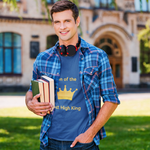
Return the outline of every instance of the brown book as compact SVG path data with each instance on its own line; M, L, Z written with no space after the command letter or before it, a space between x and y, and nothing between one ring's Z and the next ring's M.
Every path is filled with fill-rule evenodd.
M38 81L39 89L39 93L41 94L40 97L40 102L44 102L45 101L44 94L44 84L41 80L41 79L36 80Z
M44 79L40 79L40 82L44 83L43 84L44 98L45 103L46 102L50 102L49 88L49 83L48 82L43 80Z
M49 83L49 91L50 95L49 93L50 97L50 101L52 104L54 106L52 110L55 108L55 96L54 83L54 79L51 78L47 76L44 75L40 78L43 80Z

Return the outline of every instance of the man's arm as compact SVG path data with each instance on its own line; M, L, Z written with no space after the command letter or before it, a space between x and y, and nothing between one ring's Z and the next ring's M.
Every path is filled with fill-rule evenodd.
M93 123L88 129L85 133L81 134L78 136L76 138L72 144L71 147L74 147L75 146L77 142L84 143L89 143L93 141L93 139L99 130L103 127L110 117L114 111L117 107L118 104L112 103L113 102L108 102L106 101L103 105L98 114L94 122Z
M44 102L38 102L38 100L37 100L40 96L40 94L38 94L33 97L33 95L31 91L28 91L26 94L25 101L27 108L31 111L37 115L41 116L45 116L46 115L48 111L50 111L53 106L52 105L52 104Z

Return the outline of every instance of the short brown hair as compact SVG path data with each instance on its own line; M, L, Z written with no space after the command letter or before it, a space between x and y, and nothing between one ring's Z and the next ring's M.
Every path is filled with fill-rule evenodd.
M67 10L71 10L73 12L73 16L76 23L76 19L77 19L79 15L79 11L77 6L72 2L67 0L63 0L59 1L56 1L58 2L54 3L51 9L51 17L53 22L53 15L52 17L53 13L61 12Z

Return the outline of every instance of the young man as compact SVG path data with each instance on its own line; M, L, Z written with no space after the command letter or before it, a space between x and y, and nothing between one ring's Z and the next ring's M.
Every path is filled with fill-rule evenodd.
M40 116L44 116L42 125L40 139L41 141L40 150L69 150L73 149L80 150L80 149L87 150L98 150L99 141L105 137L106 137L104 126L120 102L119 102L109 62L106 53L102 50L86 42L78 36L77 29L79 25L80 21L78 10L77 6L73 3L65 0L66 1L59 1L54 4L51 10L51 15L54 28L59 40L55 46L39 54L34 63L33 68L33 79L37 79L44 75L46 75L54 79L55 83L55 108L51 114L46 113L53 107L50 103L38 103L37 98L41 95L32 96L32 86L26 95L26 104L29 110ZM103 98L104 103L101 109L101 95Z

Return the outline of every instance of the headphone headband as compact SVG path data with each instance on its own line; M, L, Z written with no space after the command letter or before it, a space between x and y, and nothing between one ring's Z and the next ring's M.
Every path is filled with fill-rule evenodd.
M79 36L78 39L78 44L77 42L76 46L72 45L65 46L65 45L58 46L58 49L61 56L74 56L75 55L77 51L79 46L80 46L81 40Z

